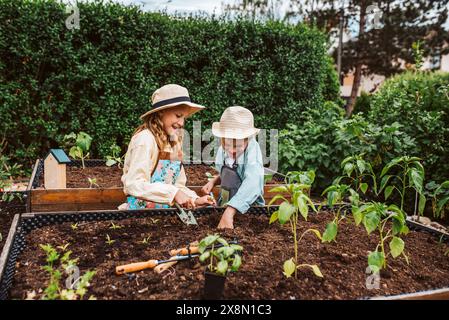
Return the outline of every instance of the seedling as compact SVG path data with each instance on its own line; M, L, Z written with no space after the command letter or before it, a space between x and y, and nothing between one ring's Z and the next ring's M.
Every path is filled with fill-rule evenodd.
M84 160L89 157L89 151L91 146L92 138L91 136L84 132L79 132L81 133L76 134L72 132L68 135L64 136L64 141L71 147L69 152L69 156L75 159L80 159L82 163L82 167L84 170L85 166Z
M382 269L387 267L387 259L390 254L394 259L403 254L408 264L408 258L404 252L405 243L399 236L408 233L409 229L406 225L406 214L399 208L395 205L391 205L387 206L386 204L377 202L368 202L355 211L353 213L356 225L363 223L368 234L368 235L377 230L380 238L379 242L375 250L368 255L368 264L371 270L376 273ZM385 244L389 240L389 252L386 252ZM387 230L386 226L390 220L393 226Z
M335 185L341 184L342 181L347 181L346 184L353 188L357 192L361 191L364 195L368 191L369 187L367 180L371 180L373 185L373 189L376 194L377 192L377 185L376 176L372 168L371 164L363 159L363 154L359 154L361 155L350 156L346 158L342 161L341 165L344 175L341 176L335 179L333 183Z
M105 242L109 245L111 245L116 241L111 239L109 234L107 234L106 236L106 240Z
M425 207L426 199L423 190L424 172L424 168L420 162L421 158L413 157L404 156L393 159L383 169L381 173L381 183L379 193L384 189L384 196L386 201L395 189L401 198L401 203L400 207L401 211L404 211L405 198L407 189L412 188L419 194L419 206L418 213L422 215ZM398 169L396 174L386 174L392 171L393 168ZM391 180L394 184L387 184Z
M123 226L114 224L114 222L111 222L111 227L110 225L109 229L114 229L112 230L119 229L123 228Z
M91 178L89 177L87 178L89 183L89 188L93 188L93 186L97 186L95 187L99 188L99 186L97 183L97 179L95 178Z
M294 240L294 258L288 260L284 262L284 274L289 278L294 272L297 279L297 269L303 267L311 268L316 276L323 277L317 265L303 264L298 264L298 243L306 233L313 232L322 241L321 233L315 229L308 229L301 235L299 241L297 237L297 228L299 221L299 214L307 221L309 206L316 212L318 212L308 194L315 177L313 170L308 172L289 172L286 177L286 185L273 188L269 192L278 192L269 203L269 205L280 199L284 200L279 207L279 209L272 214L269 223L271 224L277 221L282 225L289 221ZM282 195L286 193L289 194L292 200L291 202Z
M435 182L427 183L426 188L431 190L430 194L432 198L432 207L434 216L440 218L444 218L445 214L445 210L444 210L448 203L449 199L449 179L441 184L436 184Z
M76 224L71 224L71 229L74 231L78 229L78 223L74 223Z
M70 244L71 243L66 243L66 244L58 246L57 248L63 251L67 251L66 250Z
M225 276L229 272L237 272L242 263L240 252L243 252L243 247L236 244L230 244L218 234L209 235L202 239L197 247L200 253L199 261L204 262L209 259L208 270L219 275ZM221 244L222 246L218 248L214 248L216 244Z
M106 162L106 166L112 166L116 164L117 164L118 168L120 168L124 165L123 164L124 155L120 156L121 150L121 148L117 145L114 143L110 148L111 152L111 155L106 156L107 161Z
M144 244L148 244L149 242L151 237L149 236L144 238L143 239L143 240L138 243Z
M50 279L47 287L44 291L44 293L41 299L46 300L54 300L58 299L65 300L73 300L82 299L87 292L87 288L89 287L89 283L95 274L95 271L88 271L81 276L74 279L71 271L78 268L76 265L78 259L71 259L70 256L72 252L70 251L66 251L67 245L57 247L62 251L59 252L49 244L45 245L40 244L41 249L45 251L47 265L42 268L49 273ZM65 274L69 277L66 280L66 289L62 289L61 283L63 274ZM89 299L95 299L92 295ZM70 280L74 280L73 284Z
M358 193L348 185L340 184L330 186L323 191L322 195L327 195L327 203L329 207L333 208L335 204L340 203L347 195L351 203L348 204L346 203L341 204L337 210L333 210L334 216L333 221L328 223L322 237L322 242L330 242L335 241L337 236L339 224L342 220L346 218L345 212L350 208L354 210L358 208L360 201L360 197Z
M214 177L210 172L209 172L206 172L206 176L209 182L210 181L215 178Z

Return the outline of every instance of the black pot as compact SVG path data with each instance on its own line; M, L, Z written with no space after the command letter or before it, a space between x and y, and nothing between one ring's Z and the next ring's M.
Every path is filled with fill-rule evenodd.
M224 290L226 278L225 276L222 276L212 272L205 271L205 283L204 288L203 299L210 300L219 300L222 298Z

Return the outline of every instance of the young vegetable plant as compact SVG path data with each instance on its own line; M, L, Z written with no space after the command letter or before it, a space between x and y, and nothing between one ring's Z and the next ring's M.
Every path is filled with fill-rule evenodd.
M434 217L441 218L445 218L445 208L447 207L449 200L449 179L441 184L437 184L432 181L426 185L426 189L430 190L430 194L432 198L432 205L433 213Z
M368 234L368 235L377 230L380 238L379 242L375 250L369 253L368 258L368 264L371 270L376 273L382 269L387 267L387 259L390 254L394 259L403 254L408 264L408 258L404 252L405 242L398 236L407 234L409 230L406 224L406 216L404 212L395 205L387 205L383 203L375 202L369 202L359 207L359 209L353 212L356 225L363 224ZM389 252L387 252L386 247L387 241L389 246ZM391 222L391 227L387 228L388 222Z
M322 274L317 265L303 264L299 264L298 259L298 245L305 234L312 232L322 241L321 233L315 229L309 229L302 233L298 240L297 232L299 221L299 214L307 221L309 210L309 205L316 213L317 211L312 201L308 195L315 176L312 170L307 172L289 172L286 176L285 180L287 184L283 186L279 186L271 189L270 192L278 192L270 202L269 205L280 199L283 201L277 210L271 216L269 223L271 224L277 221L282 225L289 223L292 231L294 242L294 257L284 262L283 268L285 276L288 278L294 273L297 279L297 268L307 267L311 269L316 276L322 277ZM284 193L290 195L291 201L284 197Z
M89 177L87 178L89 183L89 188L93 188L95 185L98 189L99 187L99 185L97 183L97 179L95 178L91 178Z
M398 157L390 161L383 169L381 173L381 183L379 193L384 189L384 196L386 201L395 189L401 198L400 210L404 211L404 206L407 189L411 188L419 194L418 214L422 214L425 207L426 199L423 188L424 175L424 168L420 162L421 159L416 157L402 156L403 157ZM396 173L390 173L395 170ZM391 181L391 184L387 184Z
M106 244L111 245L116 241L114 240L112 240L109 234L106 234Z
M322 242L329 242L336 241L338 230L339 224L342 220L346 218L346 211L351 207L353 211L357 209L360 203L360 195L353 189L349 186L344 184L338 184L330 186L323 191L322 196L327 195L327 203L330 208L334 208L334 205L343 201L346 195L351 203L345 203L341 204L337 210L333 210L334 217L333 221L328 223L324 232L322 236Z
M359 154L361 155L350 156L346 158L342 161L341 165L344 175L339 177L334 180L333 184L336 185L341 184L342 181L347 181L347 185L351 186L356 192L361 192L365 195L368 190L369 186L366 181L372 181L373 189L374 192L377 193L377 183L376 176L372 168L371 164L363 159L363 154Z
M47 287L44 291L44 293L41 299L46 300L54 300L58 299L65 300L73 300L82 299L87 292L87 288L89 287L89 283L95 274L95 271L88 271L81 276L77 278L71 283L69 278L73 276L72 270L77 269L76 262L77 264L78 259L71 259L70 256L72 252L70 251L65 251L68 245L60 246L61 252L54 248L49 244L45 245L40 244L41 249L45 251L47 265L42 268L49 273L50 279ZM62 289L61 281L64 274L68 277L65 282L66 289ZM95 299L92 295L88 299Z
M113 229L114 230L123 228L123 226L118 224L114 224L114 222L111 222L111 227L110 225L109 229Z
M237 272L241 264L241 253L243 250L242 246L235 244L230 244L218 234L208 235L199 242L198 249L201 254L199 259L202 263L209 259L208 270L222 276L226 276L228 272ZM221 245L220 247L216 248L217 243Z
M123 164L124 155L120 156L121 150L121 148L117 145L115 143L110 147L111 153L111 155L106 156L107 161L106 162L106 166L112 166L116 164L117 164L118 168L122 168Z
M89 153L92 141L92 137L85 132L81 132L77 134L72 132L68 135L64 136L64 141L71 147L69 152L69 156L75 159L81 159L83 170L85 167L84 160L89 157Z

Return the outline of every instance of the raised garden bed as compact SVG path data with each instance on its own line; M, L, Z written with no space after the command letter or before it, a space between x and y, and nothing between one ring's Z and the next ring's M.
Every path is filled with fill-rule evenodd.
M112 167L107 167L104 160L85 160L86 170L81 169L81 162L77 159L68 164L67 171L67 189L46 189L43 183L44 169L43 160L37 160L34 166L30 182L31 193L29 207L29 212L68 211L99 210L114 210L122 203L126 201L126 197L123 191L120 179L123 171L116 166ZM206 172L214 173L214 169L206 165L189 164L185 166L187 178L187 186L196 192L200 193L201 188L207 181ZM279 174L275 173L272 178L265 186L265 200L268 202L274 195L267 191L276 185L283 182L283 177ZM98 186L92 186L92 189L87 178L96 178ZM219 188L215 187L213 191L216 197L218 197Z
M0 298L24 299L28 292L45 288L48 275L41 268L45 263L45 255L38 244L50 244L55 247L70 243L68 249L73 251L72 258L79 258L80 271L97 270L86 296L93 295L98 299L200 299L204 280L204 266L199 265L197 260L181 261L168 273L160 275L150 270L141 271L133 275L116 276L114 272L115 266L132 262L167 258L169 249L177 248L215 232L222 209L206 208L196 211L199 227L188 227L182 224L174 214L174 209L156 210L83 212L33 213L16 216L5 250L0 260ZM376 233L368 237L364 229L344 220L340 224L338 242L322 244L312 235L306 236L300 244L300 260L305 263L318 264L325 278L318 278L308 269L298 270L298 279L286 278L282 273L282 262L293 255L291 231L287 225L269 224L267 207L253 207L248 214L236 216L235 229L220 233L228 239L237 238L244 249L242 266L238 272L228 277L224 299L353 299L388 296L392 298L434 297L449 298L449 257L444 255L448 239L436 231L424 228L412 222L408 223L412 231L404 237L406 252L410 261L409 266L403 258L391 259L388 269L382 271L379 289L367 290L367 253L375 247L378 240ZM307 222L302 221L299 226L300 232L312 227L323 231L327 222L333 218L332 214L326 210L310 216ZM106 244L106 234L115 241L111 244ZM393 295L420 292L411 296L395 296ZM112 222L122 227L118 229L111 229ZM71 226L78 221L76 231ZM141 241L149 236L147 243Z

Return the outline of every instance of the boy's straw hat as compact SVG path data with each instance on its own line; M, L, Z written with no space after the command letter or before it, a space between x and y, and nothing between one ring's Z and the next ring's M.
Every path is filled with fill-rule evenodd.
M182 105L189 107L189 111L188 116L192 115L192 114L205 108L205 107L191 102L188 91L186 88L176 84L167 84L160 88L155 91L152 96L152 109L147 112L139 117L142 119L155 112L177 106Z
M247 109L243 107L239 106L233 106L226 109L223 113L221 117L220 122L214 122L212 126L212 132L215 136L224 138L239 139L243 139L255 135L259 133L260 129L254 127L254 118L252 113Z

